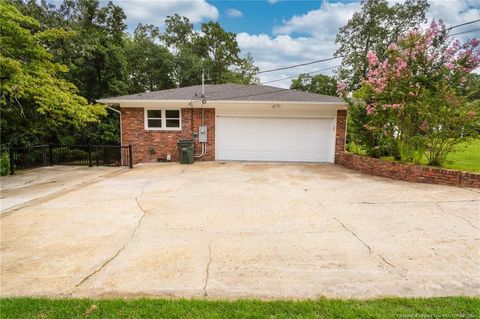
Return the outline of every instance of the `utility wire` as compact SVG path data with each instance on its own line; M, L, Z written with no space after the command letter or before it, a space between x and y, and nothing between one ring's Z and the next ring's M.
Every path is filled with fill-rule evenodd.
M453 34L448 35L451 36L449 37L459 35L472 32L479 31L480 31L480 28L476 28L476 29L469 30Z
M271 72L282 70L303 66L319 63L328 61L340 58L342 58L342 56L337 56L339 57L332 57L324 59L298 64L288 66L265 70L260 71L256 74L261 74ZM475 20L460 24L452 26L446 29L447 31L456 28L471 24L478 22L480 22L480 19L476 19L478 20ZM475 29L467 31L450 35L451 36L472 32L479 30L480 29Z
M287 69L295 67L307 65L336 59L341 57L334 57L326 59L320 60L305 63L284 67L263 71L258 72L257 74L265 73L274 71ZM289 79L295 78L302 74L311 74L320 72L325 70L332 69L339 67L340 65L336 66L322 69L310 72L297 74L298 75L263 82L261 84L271 83ZM480 27L475 29L474 29L447 35L450 37L477 31L480 31ZM451 27L445 30L450 30L459 27L475 23L480 21L480 19L476 20L457 25Z
M336 66L320 69L318 70L305 73L298 74L294 76L286 77L279 79L272 80L260 83L263 85L267 83L270 83L285 80L295 78L302 74L312 74L327 70L337 68L341 65L336 65Z
M276 71L282 70L303 66L309 65L317 63L324 62L336 59L341 58L341 56L337 57L334 57L318 60L313 61L299 64L283 67L272 69L260 71L259 70L258 74L266 73Z
M476 19L478 20L475 20L464 23L457 25L455 25L446 29L447 30L449 30L463 26L471 24L478 22L480 22L480 19Z

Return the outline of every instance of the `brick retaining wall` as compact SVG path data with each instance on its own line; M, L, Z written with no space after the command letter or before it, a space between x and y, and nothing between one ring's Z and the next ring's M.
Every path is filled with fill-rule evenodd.
M373 175L412 182L436 184L480 188L480 173L471 173L434 167L425 166L395 162L386 161L381 159L345 152L336 155L336 163L340 164L350 169Z

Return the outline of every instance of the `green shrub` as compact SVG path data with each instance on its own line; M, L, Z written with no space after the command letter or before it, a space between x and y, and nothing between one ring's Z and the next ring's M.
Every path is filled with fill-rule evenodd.
M10 171L9 153L6 151L2 150L0 154L0 174L1 176L8 175Z

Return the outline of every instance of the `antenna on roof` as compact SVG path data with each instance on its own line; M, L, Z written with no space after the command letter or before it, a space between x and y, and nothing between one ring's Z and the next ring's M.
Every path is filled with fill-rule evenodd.
M204 89L205 75L204 77L205 73L203 68L202 71L202 97L206 96L205 95Z

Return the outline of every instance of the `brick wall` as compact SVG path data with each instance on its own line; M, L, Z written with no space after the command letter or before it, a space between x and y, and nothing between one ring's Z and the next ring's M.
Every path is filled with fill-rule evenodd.
M476 173L470 173L433 167L387 161L375 158L344 152L338 155L336 162L348 168L356 170L365 173L373 175L412 182L448 185L456 186L480 188L480 174Z
M336 129L335 150L335 162L336 164L338 160L338 156L345 151L346 132L347 114L347 110L337 110Z
M144 124L144 108L121 108L122 118L122 137L124 145L132 144L133 150L133 163L157 162L159 158L164 160L167 154L171 154L172 161L179 161L179 156L177 146L177 139L192 139L192 109L193 111L193 132L198 132L198 128L201 124L201 120L202 108L181 108L181 114L182 130L178 131L172 130L152 130L146 131ZM201 160L215 160L215 109L211 108L204 108L205 120L205 124L208 128L207 153ZM195 153L201 153L201 143L195 142Z

